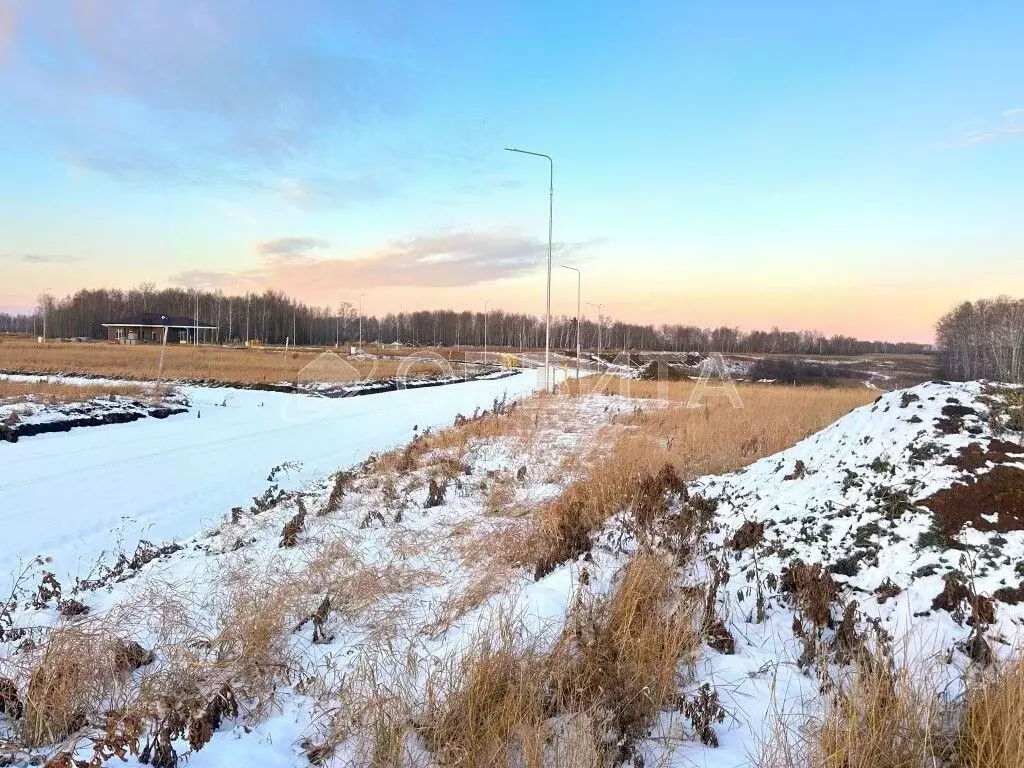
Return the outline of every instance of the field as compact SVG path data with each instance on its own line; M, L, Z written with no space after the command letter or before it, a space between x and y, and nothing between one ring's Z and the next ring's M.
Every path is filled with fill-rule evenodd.
M0 340L0 372L56 375L77 374L140 381L160 378L161 347L157 345L119 345L100 342L50 342L42 344L22 338L7 337ZM330 349L230 348L225 347L168 345L163 352L162 378L166 380L199 381L255 386L262 385L293 384L300 379L304 368ZM396 376L438 376L445 373L435 361L405 363L395 355L384 358L340 355L342 364L330 367L330 381L351 381L388 378Z
M93 465L77 473L88 435L39 455L49 497L29 512L35 493L0 474L0 504L36 517L67 504L70 534L11 535L22 555L53 554L19 572L0 624L0 701L10 757L24 762L44 753L63 768L72 760L189 765L583 768L712 765L754 768L1010 768L1024 757L1018 627L1024 620L1024 525L1017 506L1024 483L1024 402L1018 389L938 382L883 394L864 387L738 383L734 389L596 376L561 384L556 395L536 394L537 372L524 371L509 379L406 392L336 401L276 393L184 388L203 416L183 423L133 485L116 468L123 457L115 426L92 431L114 463L108 482ZM117 513L138 520L139 529L119 527L122 550L103 553ZM155 443L164 427L154 422L135 439ZM157 479L170 455L173 484ZM93 521L86 537L73 533L83 520Z
M158 399L164 392L152 385L116 383L90 383L72 384L58 380L36 381L21 381L0 377L0 404L35 402L50 404L64 404L85 402L99 397L120 396L141 399Z
M732 377L787 384L831 386L855 386L887 391L912 386L936 377L936 357L928 355L870 354L855 356L796 355L788 354L730 354L722 356L726 367ZM678 374L699 376L702 361L699 356L666 352L653 353L638 353L630 357L637 364L651 363L667 366Z

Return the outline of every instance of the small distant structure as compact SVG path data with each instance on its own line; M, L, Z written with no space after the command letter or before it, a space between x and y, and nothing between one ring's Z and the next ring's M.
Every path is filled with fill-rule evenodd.
M207 322L197 322L192 318L154 313L145 313L118 321L101 324L108 330L108 342L126 344L149 343L162 343L166 329L168 343L179 343L183 344L196 343L198 334L198 341L208 340L218 327Z

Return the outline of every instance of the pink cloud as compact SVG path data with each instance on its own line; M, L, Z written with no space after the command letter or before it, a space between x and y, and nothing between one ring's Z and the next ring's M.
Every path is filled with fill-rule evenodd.
M15 5L15 0L0 0L0 57L3 57L7 49L14 39L17 23L17 9Z
M516 233L471 231L423 235L393 242L370 254L354 258L323 255L329 244L315 238L290 237L257 243L256 248L262 260L256 267L235 272L191 270L170 277L172 282L189 286L230 290L259 290L270 287L298 295L318 294L327 286L446 288L475 285L524 275L541 268L546 252L546 242ZM555 244L561 258L566 259L596 243Z

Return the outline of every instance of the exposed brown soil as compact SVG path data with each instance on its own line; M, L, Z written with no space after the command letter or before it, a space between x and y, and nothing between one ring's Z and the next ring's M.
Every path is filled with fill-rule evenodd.
M988 463L999 464L1024 461L1024 446L1014 443L998 440L991 440L986 448L982 448L981 443L972 443L962 450L958 455L948 458L944 463L966 471L975 471L985 467Z
M731 540L731 547L735 550L744 550L756 546L763 540L765 527L763 522L746 521L741 526Z
M937 429L944 434L956 434L964 431L964 421L965 417L977 415L975 410L969 407L954 403L944 406L941 411L944 418L937 419L935 423Z
M706 640L709 646L720 653L730 655L735 653L735 640L724 623L721 619L717 619L705 629Z
M918 502L934 512L939 529L947 536L956 535L968 522L979 531L1007 532L1024 529L1024 470L1014 466L1000 465L987 473L963 483L958 483Z
M883 604L888 600L897 596L903 592L902 588L892 582L888 578L873 591L877 597L878 604Z
M90 410L88 406L82 407L78 412L84 415L70 415L65 419L46 422L16 422L8 424L0 424L0 442L4 441L14 443L20 438L58 432L67 432L76 428L128 423L148 417L163 419L169 416L187 412L187 407L175 405L170 407L145 407L146 410L102 412Z
M997 590L993 593L993 597L1000 601L1009 605L1016 605L1024 601L1024 581L1017 588L1008 587L1004 587Z
M945 581L944 588L933 600L932 609L942 609L951 614L962 614L969 603L971 595L968 586L961 576L952 573Z

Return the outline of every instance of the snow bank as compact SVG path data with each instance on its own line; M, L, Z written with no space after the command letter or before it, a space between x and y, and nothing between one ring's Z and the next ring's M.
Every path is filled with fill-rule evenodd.
M289 463L277 481L282 489L298 489L333 471L356 464L373 452L405 444L418 429L450 426L456 415L486 409L497 399L515 400L537 390L537 372L525 371L509 377L339 399L247 390L182 386L177 389L190 404L190 414L163 421L148 419L128 424L35 437L0 449L0 517L7 533L0 549L0 573L19 573L23 565L39 554L54 559L53 568L65 579L90 573L104 552L132 551L139 540L163 541L187 535L216 522L234 506L245 505L265 490L271 469Z

